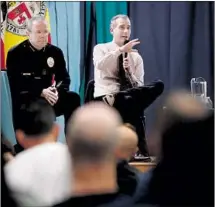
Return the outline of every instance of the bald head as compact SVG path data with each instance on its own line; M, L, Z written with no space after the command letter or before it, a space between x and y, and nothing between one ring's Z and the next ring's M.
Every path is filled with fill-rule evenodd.
M107 105L100 102L92 102L81 107L76 110L70 121L68 132L69 134L73 133L78 130L78 131L82 130L82 133L86 133L89 135L93 132L97 132L97 134L102 133L106 132L104 131L109 131L109 129L113 129L121 124L121 118L117 111L113 108L108 106Z
M77 109L73 116L72 116L68 125L67 132L67 138L72 157L72 158L78 162L102 162L109 157L109 155L113 154L117 141L116 130L118 126L122 123L120 116L116 110L100 102L92 102L81 107Z
M186 120L186 121L191 120L197 120L207 116L208 115L208 111L202 103L191 96L189 91L183 90L176 90L178 91L173 91L169 94L168 95L164 101L163 105L167 107L164 111L163 109L158 111L155 124L154 125L154 129L152 136L149 140L149 147L152 151L153 150L152 154L157 153L155 154L160 153L161 138L163 133L167 130L171 128L173 125L179 121Z
M117 156L120 159L124 159L129 160L136 151L137 150L138 138L134 128L132 126L125 124L126 125L122 125L117 129L118 139Z
M162 111L157 115L159 115L158 119L160 123L160 126L168 127L175 121L182 118L193 119L198 119L203 117L207 115L208 111L201 102L197 100L193 97L185 90L177 90L179 91L174 91L171 93L169 95L166 99L164 103L164 104L167 108L167 110Z
M200 117L204 115L206 111L205 108L202 103L193 97L186 91L185 91L179 90L181 91L172 92L166 100L166 104L168 107L169 108L176 113L180 114L187 117Z

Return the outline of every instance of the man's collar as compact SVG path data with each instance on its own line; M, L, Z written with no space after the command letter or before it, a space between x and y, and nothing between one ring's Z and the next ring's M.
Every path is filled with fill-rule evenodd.
M119 45L114 42L114 41L113 39L111 43L115 46L119 47Z
M40 51L45 52L46 46L39 50L34 47L28 39L29 46L30 48L33 52L37 52Z

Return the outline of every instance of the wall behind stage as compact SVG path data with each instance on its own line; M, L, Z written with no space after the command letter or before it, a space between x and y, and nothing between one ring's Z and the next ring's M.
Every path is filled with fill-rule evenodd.
M52 43L57 46L61 48L63 51L67 67L71 78L71 82L70 89L79 93L80 81L80 66L81 44L80 46L81 39L80 30L81 32L80 25L80 2L46 2L49 10L50 15L51 33Z
M50 15L51 33L52 44L57 46L62 49L66 63L67 68L71 79L70 90L74 91L79 93L80 81L80 64L81 46L80 41L81 43L81 37L80 30L81 32L80 21L80 2L46 2L49 10ZM60 134L58 140L63 143L65 142L64 127L64 119L62 115L56 120L60 126Z

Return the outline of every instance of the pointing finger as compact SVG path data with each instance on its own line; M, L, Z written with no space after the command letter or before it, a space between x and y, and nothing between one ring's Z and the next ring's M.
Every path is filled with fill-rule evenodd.
M140 41L136 42L133 42L132 45L134 46L140 44Z
M140 40L137 38L130 41L130 43L132 43Z

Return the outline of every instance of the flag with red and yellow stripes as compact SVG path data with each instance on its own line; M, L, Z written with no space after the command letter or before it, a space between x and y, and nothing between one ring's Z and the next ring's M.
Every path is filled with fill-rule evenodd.
M6 13L5 17L1 23L1 59L5 60L1 62L1 68L5 68L5 63L7 56L8 50L12 47L20 43L28 38L26 35L27 21L33 17L34 16L39 16L37 15L43 16L45 17L48 23L49 27L49 32L50 30L50 22L48 9L45 2L41 1L35 1L27 2L19 1L21 2L13 1L8 1L10 2L6 2ZM51 41L50 34L49 35L49 42Z

